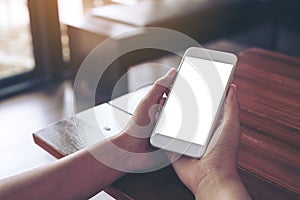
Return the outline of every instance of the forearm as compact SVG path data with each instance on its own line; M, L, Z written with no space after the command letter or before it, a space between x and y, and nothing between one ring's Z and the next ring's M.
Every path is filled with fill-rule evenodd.
M240 178L237 172L229 175L218 175L210 176L213 178L206 178L206 180L202 181L202 183L198 185L197 189L195 192L195 198L200 200L201 199L212 199L212 200L216 199L232 200L237 199L237 200L241 199L246 200L251 199Z
M83 150L73 154L57 161L52 164L6 179L0 182L0 199L86 199L90 197L106 187L124 175L125 173L111 168L103 164L98 160L87 150ZM104 143L93 146L90 150L104 152L107 152L104 155L108 158L117 165L127 159L124 155L114 152L107 143Z
M149 139L152 130L154 126L154 120L158 105L163 100L163 96L172 82L176 74L176 69L171 69L167 75L157 81L154 86L138 106L126 131L127 133L121 134L110 141L95 145L87 150L80 151L58 161L50 165L42 167L2 181L0 181L0 199L86 199L97 192L106 187L121 177L127 172L141 172L147 170L156 168L161 163L165 163L167 159L165 153L161 151L153 153L154 149L150 146Z

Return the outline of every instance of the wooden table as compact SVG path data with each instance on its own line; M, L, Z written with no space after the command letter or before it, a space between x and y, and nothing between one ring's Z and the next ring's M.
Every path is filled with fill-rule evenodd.
M238 161L238 169L243 181L254 200L255 199L300 199L300 59L290 57L276 53L253 48L239 54L239 59L234 81L238 86L238 98L240 103L241 131L241 142ZM72 118L63 120L35 133L34 138L35 142L58 158L65 156L94 143L102 139L99 132L95 132L95 124L86 117L89 112L95 112L99 120L107 120L101 123L100 128L104 134L115 134L120 131L130 117L140 99L148 89L144 88L127 108L125 103L131 95L129 94L76 115ZM128 174L105 190L117 199L193 199L193 195L179 180L170 166L155 172L142 174ZM123 124L116 126L112 120L108 120L112 117L112 111L118 112L123 118Z

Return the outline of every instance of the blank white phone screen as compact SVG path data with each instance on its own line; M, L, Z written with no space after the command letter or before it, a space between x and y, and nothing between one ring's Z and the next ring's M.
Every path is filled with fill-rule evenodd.
M221 101L223 93L233 68L233 64L224 63L186 56L183 61L177 77L161 115L155 130L156 133L189 142L201 145L205 145L207 139L211 130L210 130L219 105Z

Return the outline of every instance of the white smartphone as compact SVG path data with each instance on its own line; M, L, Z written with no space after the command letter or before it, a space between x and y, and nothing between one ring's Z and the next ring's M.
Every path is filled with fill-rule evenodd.
M214 130L226 96L226 92L232 79L236 64L237 58L234 54L200 48L192 47L186 50L186 51L179 67L177 75L170 89L169 95L163 107L150 139L150 143L155 147L160 148L196 158L201 158L207 147Z

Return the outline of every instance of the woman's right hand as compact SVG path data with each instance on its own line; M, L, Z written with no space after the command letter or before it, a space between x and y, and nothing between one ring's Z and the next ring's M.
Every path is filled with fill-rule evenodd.
M181 181L193 192L196 198L207 199L250 199L249 195L242 183L237 171L236 164L240 135L239 111L238 102L236 96L236 85L231 85L225 102L224 117L222 123L215 132L213 137L205 154L201 159L195 159L182 156L180 158L173 162L173 167ZM170 160L175 159L179 156L174 153L168 153Z

